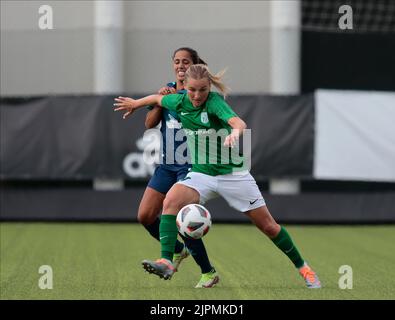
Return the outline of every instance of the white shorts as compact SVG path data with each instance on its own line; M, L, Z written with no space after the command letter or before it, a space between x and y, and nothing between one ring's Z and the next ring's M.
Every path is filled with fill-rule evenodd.
M203 204L209 200L220 196L224 198L230 206L241 212L244 212L258 208L266 205L264 200L255 180L247 170L236 174L230 174L214 176L196 172L189 172L183 180L176 183L178 183L187 186L197 191L200 196L200 204Z

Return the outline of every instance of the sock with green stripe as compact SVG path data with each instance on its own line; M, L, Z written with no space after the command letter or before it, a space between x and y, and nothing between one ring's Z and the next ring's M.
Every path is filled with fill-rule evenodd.
M161 257L167 259L171 261L173 260L173 256L177 239L178 231L176 223L176 215L166 214L162 214L159 229L160 233L161 253Z
M296 268L300 268L304 265L304 261L293 242L290 236L284 227L281 226L281 229L279 233L275 238L271 239L276 246L283 252L287 255L290 260L292 261Z

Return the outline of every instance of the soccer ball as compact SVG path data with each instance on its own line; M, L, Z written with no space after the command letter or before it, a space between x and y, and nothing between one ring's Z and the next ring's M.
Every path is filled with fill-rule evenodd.
M180 234L185 237L194 239L198 239L204 236L209 230L212 224L211 220L211 216L208 210L204 206L197 204L190 204L183 207L177 214L176 223Z

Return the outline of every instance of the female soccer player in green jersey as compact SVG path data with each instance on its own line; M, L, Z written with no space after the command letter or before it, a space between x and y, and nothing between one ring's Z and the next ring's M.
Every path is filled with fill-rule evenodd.
M222 74L212 75L206 66L201 64L190 65L185 75L184 85L187 90L187 94L151 95L137 100L121 96L114 101L115 111L125 110L124 118L133 113L133 111L144 106L157 104L167 109L172 110L178 113L187 136L188 148L191 154L192 162L192 170L183 181L177 183L169 190L164 201L160 228L161 250L161 258L155 261L143 260L144 269L165 279L170 279L175 270L172 262L177 235L176 216L180 209L187 204L198 203L203 204L207 201L218 196L222 196L230 206L247 215L251 220L265 235L269 237L278 248L288 256L304 279L308 288L320 288L321 284L315 272L305 262L285 228L276 223L269 211L265 202L253 177L244 167L244 162L232 153L236 144L246 125L237 115L219 94L210 91L212 84L225 96L227 87L221 81ZM224 131L226 135L222 140L218 138L218 133L223 136Z
M159 106L155 106L147 113L145 124L147 129L156 127L161 121L162 147L162 158L147 186L140 202L137 219L154 238L160 241L160 215L166 193L168 192L174 183L183 179L189 171L191 167L190 161L186 162L178 162L176 151L181 144L185 143L185 135L182 135L182 126L177 113ZM177 271L181 262L187 257L191 255L199 266L202 274L195 288L210 288L216 285L219 281L219 276L215 269L211 264L205 247L202 239L193 239L183 238L185 245L177 240L173 260L173 265ZM172 56L173 68L176 81L168 83L165 87L161 88L158 93L162 95L166 95L172 93L176 93L180 94L185 93L184 86L185 73L191 64L205 64L196 51L188 47L181 47L176 50ZM181 135L183 139L175 139Z

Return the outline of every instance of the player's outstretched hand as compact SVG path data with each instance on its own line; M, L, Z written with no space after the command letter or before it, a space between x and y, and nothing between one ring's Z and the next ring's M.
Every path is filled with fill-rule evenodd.
M227 136L226 137L224 142L224 146L233 148L236 144L239 138L239 135L232 132L232 133Z
M133 113L136 109L135 100L131 98L119 96L120 97L113 99L117 102L113 104L114 108L115 106L114 111L121 111L126 110L126 111L123 115L123 119L124 119Z

